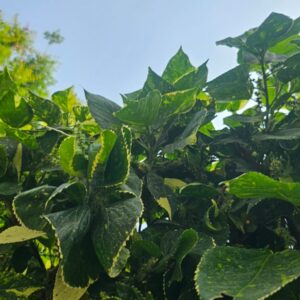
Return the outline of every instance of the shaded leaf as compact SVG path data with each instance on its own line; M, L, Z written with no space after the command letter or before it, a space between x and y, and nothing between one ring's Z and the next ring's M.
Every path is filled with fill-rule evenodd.
M58 242L61 255L61 265L64 281L69 285L75 287L86 287L91 277L89 267L89 257L85 257L86 250L82 248L86 246L83 241L90 227L91 212L89 208L85 206L80 206L66 210L49 214L45 216L45 217L55 231ZM86 259L86 264L82 264L82 258ZM76 256L81 256L83 251L81 259L76 259ZM77 264L73 264L75 260Z
M207 89L210 94L216 101L220 101L224 102L228 101L249 99L252 94L252 86L249 80L249 70L247 65L240 65L228 71L209 82L208 81Z
M121 107L117 104L114 102L99 95L97 95L90 93L85 90L85 96L87 100L88 106L93 117L102 129L109 129L118 126L120 123L118 119L113 116L114 112L119 111Z

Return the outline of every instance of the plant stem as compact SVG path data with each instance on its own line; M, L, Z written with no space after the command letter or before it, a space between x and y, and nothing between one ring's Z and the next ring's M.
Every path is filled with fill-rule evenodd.
M263 54L260 61L262 74L263 78L263 90L265 95L266 103L266 116L265 125L266 131L268 131L269 123L269 118L270 104L268 91L267 82L267 76L265 68L265 65L264 54Z

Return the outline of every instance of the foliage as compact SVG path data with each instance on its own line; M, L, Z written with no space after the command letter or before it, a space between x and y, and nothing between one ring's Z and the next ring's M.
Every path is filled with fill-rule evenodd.
M7 70L1 71L0 120L0 187L1 207L0 232L1 280L0 297L7 299L133 299L141 300L162 299L242 299L299 299L300 268L300 169L299 160L300 104L299 100L300 86L299 41L300 19L293 20L281 14L273 13L259 26L235 38L228 38L217 43L238 48L238 66L208 83L206 61L198 67L193 66L181 48L169 62L161 77L150 69L145 83L140 90L122 95L124 103L122 107L103 97L85 91L88 107L78 103L71 89L54 93L50 99L40 98L30 91L23 93L24 85L16 84ZM217 114L226 110L232 114L224 119L225 129L215 129L212 123Z
M24 87L23 92L26 93L27 89L43 96L48 96L48 87L55 83L53 76L53 72L56 64L55 60L48 55L37 51L33 46L33 39L34 33L26 27L21 27L16 17L12 23L10 23L4 20L0 10L0 70L2 70L6 67L10 70L10 74L18 85L22 85ZM45 37L50 45L63 42L63 38L58 31L50 32L45 32Z

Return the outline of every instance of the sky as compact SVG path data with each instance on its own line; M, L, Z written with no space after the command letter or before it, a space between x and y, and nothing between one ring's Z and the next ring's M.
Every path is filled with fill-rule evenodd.
M258 26L272 11L282 13L294 18L300 16L300 0L141 0L0 0L0 7L6 20L11 19L14 15L18 15L20 23L36 32L35 48L54 56L59 62L55 75L57 82L51 89L52 92L74 86L80 98L84 99L83 88L93 93L101 95L121 104L121 94L133 91L140 88L146 79L148 66L160 75L168 61L177 51L181 45L189 56L192 63L197 66L209 59L209 78L212 79L236 65L236 50L229 48L215 45L215 42L226 37L239 35L248 29ZM59 30L66 40L60 45L48 46L43 37L43 32Z

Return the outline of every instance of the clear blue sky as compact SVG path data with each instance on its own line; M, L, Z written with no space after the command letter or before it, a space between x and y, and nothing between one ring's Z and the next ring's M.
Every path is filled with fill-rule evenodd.
M235 50L215 45L216 41L229 36L235 36L250 28L258 25L273 11L283 13L295 18L300 16L300 0L120 0L0 0L0 8L3 12L6 20L18 13L21 24L27 25L33 30L37 32L36 41L36 47L42 51L46 51L60 61L55 77L58 83L51 89L53 91L74 85L79 96L83 98L82 87L94 93L100 94L117 102L121 101L119 94L129 92L141 87L146 77L147 67L151 66L156 72L161 73L168 60L178 49L182 45L184 50L190 57L193 64L199 65L209 58L209 76L212 78L234 66L235 62ZM65 39L64 44L48 47L43 38L43 32L47 30L51 31L59 28Z

